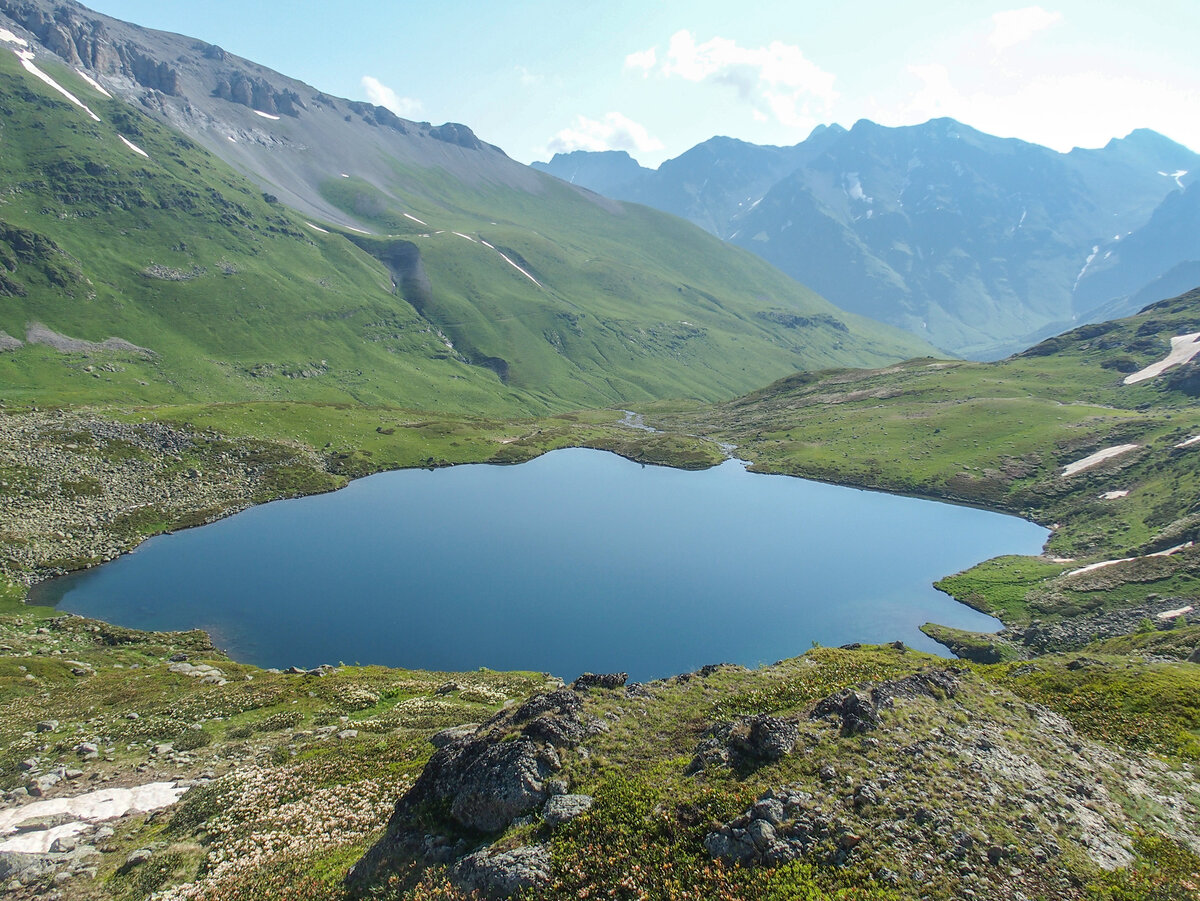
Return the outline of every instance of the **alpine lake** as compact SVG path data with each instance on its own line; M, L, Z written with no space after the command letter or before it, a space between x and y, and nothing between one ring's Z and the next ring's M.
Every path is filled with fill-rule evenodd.
M1000 624L932 588L932 581L999 554L1037 554L1047 530L1018 518L960 506L747 471L738 460L698 473L637 464L605 452L570 448L515 466L474 465L377 473L330 494L269 503L203 527L157 537L113 562L42 584L32 601L133 628L157 630L203 629L236 659L267 667L354 663L449 671L481 669L544 671L569 679L580 673L625 671L641 682L724 661L754 666L797 655L812 646L900 640L915 648L946 653L917 628L926 621L987 632Z

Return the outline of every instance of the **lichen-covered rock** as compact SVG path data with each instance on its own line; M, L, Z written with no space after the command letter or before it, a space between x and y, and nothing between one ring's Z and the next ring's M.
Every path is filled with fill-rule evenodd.
M840 718L842 733L848 735L859 734L874 730L879 727L879 716L874 704L869 697L850 688L846 688L834 693L818 703L809 717L815 719L833 716Z
M561 768L561 763L554 751L527 739L492 744L475 742L465 763L455 774L456 786L451 807L451 816L465 827L491 833L505 827L515 818L541 805L546 799L548 793L544 783L549 775Z
M749 760L775 761L791 753L800 734L799 726L796 722L764 714L760 714L737 721L730 733L729 744L735 754Z
M955 696L959 689L959 670L939 668L915 673L900 679L881 682L871 688L869 695L850 688L845 688L825 698L814 707L809 719L836 717L841 719L841 730L844 735L862 734L878 728L880 724L878 709L892 706L896 699L909 699L927 697L937 700Z
M486 848L462 858L451 869L452 878L461 888L479 892L485 897L507 897L522 889L537 887L549 882L551 866L549 846L538 844L500 852Z
M594 687L612 689L624 686L628 679L628 673L622 673L599 674L583 673L571 684L574 689L585 689Z
M547 825L555 827L576 818L591 808L593 803L593 797L589 795L577 794L560 794L550 797L542 808L542 816Z

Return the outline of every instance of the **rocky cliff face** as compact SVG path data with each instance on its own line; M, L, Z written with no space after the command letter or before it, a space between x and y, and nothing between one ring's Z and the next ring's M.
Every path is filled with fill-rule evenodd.
M101 15L68 0L0 0L0 22L90 75L115 94L186 134L256 181L289 206L340 225L364 226L322 197L323 185L349 171L382 187L396 176L389 161L419 168L440 167L463 181L485 180L537 192L541 190L540 177L479 138L465 125L450 122L439 126L409 121L382 107L334 97L203 41L147 29Z

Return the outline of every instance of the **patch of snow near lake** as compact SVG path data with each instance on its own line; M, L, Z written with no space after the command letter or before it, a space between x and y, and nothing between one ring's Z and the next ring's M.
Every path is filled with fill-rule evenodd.
M1171 337L1171 352L1161 361L1125 377L1123 383L1127 385L1150 379L1159 375L1169 368L1188 362L1200 351L1200 332Z
M118 818L132 811L149 812L174 804L188 788L169 782L157 782L131 788L116 788L102 789L73 797L40 801L0 811L0 836L10 835L23 823L33 819L65 815L78 818L76 822L64 824L47 830L39 830L0 841L0 852L13 851L29 853L46 853L57 837L73 835L85 829L85 824Z
M269 120L276 121L280 120L280 116L271 114L258 110L254 110L255 114L261 117Z
M324 234L329 234L328 231L310 222L305 221L305 225L317 232Z
M1062 473L1062 477L1067 477L1098 464L1107 459L1126 453L1139 447L1137 444L1126 444L1096 452L1082 459L1065 466Z
M1194 607L1191 605L1180 608L1161 612L1156 615L1159 620L1167 620L1174 619L1192 612Z
M1131 557L1094 563L1067 573L1067 577L1090 572L1102 568L1143 558L1139 557ZM1176 546L1164 551L1144 555L1144 557L1168 557L1182 550L1193 546L1193 542L1189 542Z
M403 216L407 218L424 226L427 226L427 223L412 215L407 213L403 213Z
M1186 440L1175 445L1175 448L1184 448L1195 444L1200 443L1200 435L1186 439Z
M101 121L99 117L85 104L47 74L39 69L33 64L34 55L32 51L26 50L13 51L21 61L22 66L29 72L60 93L71 102L85 111L95 121Z
M7 29L0 28L0 40L10 43L16 44L23 47L28 47L28 41L19 37Z
M1100 497L1106 500L1114 500L1128 496L1129 492L1128 490L1115 490L1103 493Z
M111 98L112 96L109 92L92 77L82 70L76 69L77 74L85 81L105 97Z
M347 229L358 233L366 235L370 235L370 232L362 229L350 226L346 226Z
M149 159L149 154L139 147L131 142L122 135L117 135L120 139L129 149L142 156Z

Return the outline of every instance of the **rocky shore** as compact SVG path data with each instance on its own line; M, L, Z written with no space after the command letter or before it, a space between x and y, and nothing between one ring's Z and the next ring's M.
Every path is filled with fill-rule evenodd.
M25 586L69 571L113 559L157 532L209 522L276 495L272 475L278 466L298 466L323 474L325 464L310 450L256 442L232 443L213 433L190 430L153 421L123 422L82 411L0 412L0 575Z

